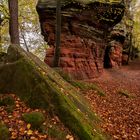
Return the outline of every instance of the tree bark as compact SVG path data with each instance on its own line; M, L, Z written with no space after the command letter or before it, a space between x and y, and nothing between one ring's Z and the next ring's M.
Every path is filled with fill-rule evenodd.
M18 21L18 0L8 0L9 12L10 16L9 23L9 32L12 45L13 44L20 44L19 37Z
M56 43L54 55L54 61L53 65L54 67L58 67L59 65L60 50L61 40L61 0L57 0L56 15Z

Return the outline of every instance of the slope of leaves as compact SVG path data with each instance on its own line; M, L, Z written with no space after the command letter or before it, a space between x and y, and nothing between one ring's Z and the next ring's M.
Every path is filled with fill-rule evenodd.
M106 132L112 136L112 140L123 140L121 139L130 140L139 140L140 136L140 86L140 82L139 84L140 78L140 60L138 60L130 64L130 66L123 67L121 70L107 70L102 77L95 80L94 82L95 82L106 91L106 96L102 97L98 96L93 92L95 91L89 91L85 92L85 96L89 101L91 103L94 110L102 119L103 120L101 124L102 129ZM118 92L123 91L123 96ZM92 82L94 81L89 81ZM129 96L128 94L129 91ZM129 97L134 97L132 98ZM124 93L125 90L125 94Z
M57 116L51 116L44 110L38 109L34 109L34 110L26 106L18 97L13 94L7 94L3 95L0 95L1 100L2 99L8 96L10 96L14 99L15 105L10 111L7 109L8 105L4 105L0 106L0 121L4 123L8 127L10 134L10 139L16 139L21 140L25 139L36 140L43 140L47 139L49 140L58 139L62 140L69 136L69 138L73 138L73 137L67 128L62 124ZM40 112L44 114L45 118L45 120L43 124L40 128L36 129L32 129L32 128L31 124L27 123L23 120L23 114L27 113L31 113L29 112ZM59 134L54 134L57 132ZM61 133L61 137L60 139L60 135Z

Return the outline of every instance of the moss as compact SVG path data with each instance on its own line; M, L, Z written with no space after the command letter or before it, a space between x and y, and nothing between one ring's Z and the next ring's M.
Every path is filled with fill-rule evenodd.
M59 73L63 78L65 80L75 87L78 88L83 91L89 90L93 90L98 91L96 93L100 96L105 96L105 92L99 87L95 84L91 83L83 82L81 81L77 81L73 80L71 76L59 69L55 69L55 71Z
M0 63L3 63L4 62L7 55L5 52L0 52Z
M132 94L131 96L130 93L126 90L120 90L117 92L121 95L126 97L127 98L133 98Z
M9 131L6 125L1 123L0 124L0 140L9 140L9 135L10 137L9 132Z
M32 113L27 113L23 114L23 119L25 122L30 123L32 128L35 129L39 129L45 120L45 119L44 115L40 112L30 112Z
M99 87L95 84L91 83L81 82L77 81L73 81L72 84L73 85L79 88L84 91L88 90L92 90L96 91L96 93L100 96L105 96L105 92Z
M81 140L91 140L95 137L97 136L102 138L103 137L98 129L93 122L98 119L93 117L95 116L94 115L89 113L87 108L87 115L80 110L73 102L72 103L69 97L63 95L62 93L58 94L57 94L58 92L56 88L52 88L53 90L52 94L54 97L53 96L53 101L55 104L58 114L60 118L64 123L66 125L76 134L80 137ZM88 114L90 114L91 115L93 120L90 120ZM92 132L93 126L95 130L96 129L97 132L94 133L93 130ZM103 139L105 139L104 137Z
M5 96L0 98L0 106L5 106L5 111L6 109L7 113L12 113L15 107L15 101L13 97L9 95Z
M15 108L15 106L7 106L5 110L8 112L6 113L12 113Z
M0 106L11 106L15 105L15 102L13 97L11 96L6 96L0 99Z
M37 77L37 72L32 68L34 67L32 63L25 63L25 60L23 59L19 59L21 60L17 61L16 68L17 66L18 70L15 70L15 76L16 78L19 74L20 76L20 77L13 79L14 84L15 82L18 84L13 85L13 89L23 101L31 107L34 108L38 108L38 107L47 109L49 106L50 102L50 98L48 94L46 94L48 100L47 101L47 102L43 100L45 99L41 96L43 96L45 94L46 90L43 91L43 88L46 88L44 84L42 79L38 76ZM29 72L32 71L32 74ZM49 92L48 90L47 93ZM20 82L21 81L23 82ZM23 85L25 86L22 86ZM37 86L34 86L35 85Z
M48 136L52 138L54 138L58 140L65 140L66 138L66 133L61 131L60 128L59 128L56 126L51 126L53 127L49 127L47 131L48 131Z

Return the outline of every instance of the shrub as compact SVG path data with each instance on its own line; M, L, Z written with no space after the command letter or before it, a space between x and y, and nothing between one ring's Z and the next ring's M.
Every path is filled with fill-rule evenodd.
M40 112L32 112L30 113L25 113L23 116L24 121L31 124L31 127L34 129L39 129L44 121L45 121L45 119L44 115Z

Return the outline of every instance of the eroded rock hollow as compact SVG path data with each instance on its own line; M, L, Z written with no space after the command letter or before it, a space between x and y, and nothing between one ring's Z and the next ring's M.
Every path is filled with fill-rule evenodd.
M119 0L115 0L110 2L106 2L105 0L100 1L98 0L61 0L62 27L61 40L61 45L60 56L59 67L65 72L69 74L76 79L90 79L98 76L103 72L103 68L106 64L108 60L104 60L105 56L106 47L108 42L108 36L115 25L120 22L124 14L124 8L125 10L124 2ZM45 62L49 65L53 67L53 60L55 45L55 38L56 16L56 0L39 0L37 6L37 10L39 15L42 33L44 37L45 41L47 41L50 47L46 52ZM117 51L122 51L122 44L119 44L121 49ZM116 63L119 65L119 62L113 62ZM122 56L119 56L119 60L120 58Z

